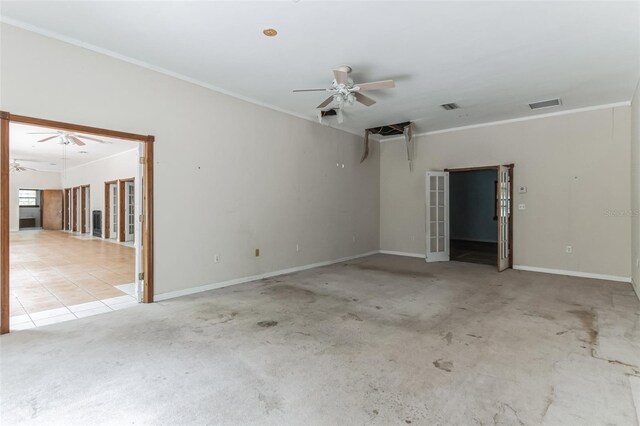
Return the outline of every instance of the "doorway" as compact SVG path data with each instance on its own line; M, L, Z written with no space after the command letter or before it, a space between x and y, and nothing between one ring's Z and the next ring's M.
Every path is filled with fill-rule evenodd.
M497 170L493 169L472 170L457 172L450 172L450 258L454 261L492 265L497 264L498 230L498 221L496 197L497 179Z
M147 136L35 118L10 114L6 112L0 112L0 207L0 335L9 332L10 328L10 259L9 241L10 219L9 172L10 124L43 127L50 131L73 132L140 143L140 159L137 173L145 178L140 180L143 184L139 192L141 196L139 211L141 221L136 221L135 228L140 238L140 242L136 249L136 289L140 287L141 301L147 303L153 302L153 146L154 136ZM72 232L81 232L90 227L84 219L89 214L88 197L80 188L73 186L62 191L57 191L59 201L58 216L60 225ZM60 238L73 238L58 234ZM83 206L82 197L85 201Z
M426 248L425 261L436 262L453 260L496 265L499 272L513 266L513 229L511 200L513 196L513 164L505 165L451 169L443 171L430 171L426 173ZM495 221L495 227L488 219L491 211L491 221ZM456 192L452 196L452 184Z

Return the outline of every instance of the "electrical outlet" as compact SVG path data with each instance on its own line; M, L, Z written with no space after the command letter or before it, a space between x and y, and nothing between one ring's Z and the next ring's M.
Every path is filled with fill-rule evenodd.
M525 210L526 208L526 204L519 204L518 207L519 210Z
M525 186L520 186L519 189L519 193L526 193L527 191L527 187Z
M572 247L573 246L567 245L565 249L566 253L571 254L573 251Z
M261 249L257 248L255 250L255 257L259 257L260 255L260 250Z
M220 261L220 256L219 254L215 254L214 257L214 263L219 263Z

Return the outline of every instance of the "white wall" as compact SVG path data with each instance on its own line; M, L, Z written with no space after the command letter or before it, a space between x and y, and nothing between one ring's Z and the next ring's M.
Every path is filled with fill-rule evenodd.
M524 266L625 277L629 279L631 272L629 247L631 243L630 195L630 107L618 107L422 136L416 139L416 157L414 173L408 170L405 147L402 139L381 143L381 249L425 254L425 201L424 174L425 170L515 163L515 186L528 186L527 194L514 193L514 205L526 203L526 211L514 210L514 264ZM564 252L567 245L574 247L572 255Z
M91 223L89 227L90 233L93 225L92 210L103 210L102 216L103 218L102 225L103 231L102 235L104 236L104 182L135 177L138 164L138 143L131 142L132 149L122 153L103 159L68 169L62 176L62 184L64 188L70 188L85 185L90 185L90 202L89 206Z
M157 294L364 253L379 249L379 151L376 145L366 163L360 164L362 138L237 99L75 46L2 24L2 41L0 85L0 108L13 113L155 136L155 266ZM214 253L221 256L221 263L212 263ZM262 256L254 257L254 248L261 248Z
M10 173L10 190L9 194L10 200L10 231L19 231L19 220L18 189L62 189L60 173L52 172L24 171L26 172L18 172Z
M631 221L632 241L631 258L632 276L635 290L640 299L640 82L637 87L632 101L631 114L631 204Z

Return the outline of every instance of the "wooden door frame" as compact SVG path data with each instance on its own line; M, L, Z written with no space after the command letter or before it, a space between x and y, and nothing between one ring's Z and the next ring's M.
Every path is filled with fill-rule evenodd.
M110 189L111 185L117 184L117 180L113 180L111 181L106 181L104 184L104 212L103 216L104 222L104 232L103 239L110 239L112 230L111 229L111 194Z
M68 131L72 131L99 136L108 137L143 143L143 154L141 160L143 167L142 220L141 232L142 262L142 273L144 274L143 303L152 303L154 299L154 183L153 168L154 142L155 138L151 135L142 135L62 122L31 117L12 114L4 111L0 111L0 281L0 335L10 332L10 312L9 231L10 227L9 220L9 169L10 123L17 123Z
M77 195L79 188L80 187L73 187L71 191L72 197L72 202L71 204L73 213L72 218L72 232L77 232L78 228L78 221L77 214L78 202Z
M81 208L81 225L80 232L81 234L85 234L87 230L87 219L86 214L87 204L86 193L85 188L89 187L89 185L82 185L78 188L80 188Z
M63 199L64 205L63 212L64 216L63 223L63 230L67 231L71 231L71 214L70 216L71 208L71 204L69 200L71 193L71 188L64 188L63 193Z
M125 242L126 237L125 232L125 187L127 182L135 182L135 178L128 178L124 179L118 179L118 200L119 204L118 209L118 234L117 238L119 242Z
M508 241L509 249L509 268L513 268L513 222L514 218L513 209L513 175L514 163L502 165L509 168L510 190L510 203L509 226L508 224L509 232L509 237ZM496 165L494 166L481 166L475 167L453 168L444 169L444 171L451 173L487 170L494 170L498 173L501 165ZM499 269L499 257L498 255L497 266Z

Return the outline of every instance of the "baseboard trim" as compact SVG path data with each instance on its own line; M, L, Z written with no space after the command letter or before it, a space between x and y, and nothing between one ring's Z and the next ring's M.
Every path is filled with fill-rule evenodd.
M528 266L522 265L514 265L512 269L553 274L579 277L613 281L619 282L632 283L631 278L632 277L628 277L609 275L592 273L575 271L554 269L537 267Z
M338 263L373 255L379 253L377 250L356 255L328 261L319 262L291 268L284 269L251 276L239 278L221 282L180 290L154 295L154 301L161 301L198 293L234 285L272 277L306 270Z
M393 255L409 257L421 258L424 259L426 255L418 253L403 252L397 251L383 250L379 250L378 253L383 254Z

